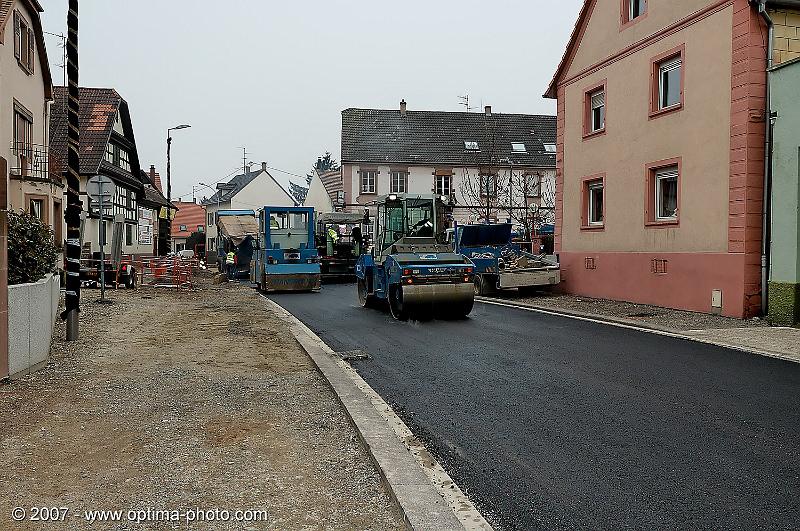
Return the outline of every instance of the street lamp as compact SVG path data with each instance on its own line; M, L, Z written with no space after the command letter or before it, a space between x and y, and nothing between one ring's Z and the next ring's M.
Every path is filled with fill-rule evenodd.
M170 154L172 138L171 137L170 132L174 130L178 130L188 128L192 126L186 124L182 124L168 129L167 136L167 197L168 201L171 201L171 184L170 161Z
M171 207L171 179L170 156L172 138L170 134L173 130L185 129L191 127L189 124L183 124L167 129L167 169L166 173L167 187L167 198L169 205L167 208L168 214ZM169 230L166 239L167 248L171 249L171 220L169 220Z

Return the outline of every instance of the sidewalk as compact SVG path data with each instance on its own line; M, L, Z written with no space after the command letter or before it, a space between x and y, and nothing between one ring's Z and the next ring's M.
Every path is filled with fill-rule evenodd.
M222 510L267 511L261 521L196 523L189 528L283 529L403 529L402 517L382 485L379 476L333 393L289 332L254 290L236 284L217 286L201 280L198 292L145 289L109 292L113 305L96 305L97 291L83 291L80 342L65 344L63 323L56 328L51 366L0 389L0 529L19 526L9 519L13 508L48 507L69 507L68 528L85 528L84 513L91 510ZM144 528L187 528L182 511L180 525L149 520ZM131 528L125 516L112 527Z
M532 296L521 296L514 292L503 292L487 299L575 316L589 318L675 334L706 342L800 362L800 328L770 327L767 322L760 319L743 320L708 314L664 308L655 306L569 295L542 293Z

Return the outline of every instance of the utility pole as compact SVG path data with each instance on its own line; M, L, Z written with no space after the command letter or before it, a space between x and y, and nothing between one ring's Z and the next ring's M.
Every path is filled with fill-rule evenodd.
M67 321L66 331L67 341L76 341L79 336L79 325L78 316L80 300L80 218L82 207L79 194L80 185L79 170L79 150L80 140L79 117L79 80L78 57L78 0L69 0L67 20L68 33L66 46L68 91L68 160L66 180L67 188L67 204L64 215L67 227L66 252L66 268L65 309L61 317Z

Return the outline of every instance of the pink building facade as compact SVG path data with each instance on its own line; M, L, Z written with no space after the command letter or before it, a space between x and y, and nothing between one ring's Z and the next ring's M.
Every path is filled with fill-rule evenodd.
M757 315L761 312L762 213L764 194L766 112L766 27L755 6L744 0L674 0L667 2L636 0L586 0L564 57L545 96L558 100L555 248L561 259L563 288L570 293L742 317Z

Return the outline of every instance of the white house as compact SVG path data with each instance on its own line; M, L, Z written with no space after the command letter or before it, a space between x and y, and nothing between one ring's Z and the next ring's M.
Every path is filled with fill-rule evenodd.
M453 218L460 223L484 221L497 222L509 220L519 228L532 233L540 227L552 223L554 205L556 117L550 116L492 113L490 106L482 113L426 111L408 111L404 100L398 110L347 109L342 112L342 179L345 201L351 211L361 210L360 204L368 207L380 196L393 193L430 194L445 196L454 205Z
M341 171L340 169L319 173L315 172L311 181L304 205L315 208L315 212L324 213L344 209L344 190Z
M276 179L268 172L266 162L262 162L260 169L237 175L226 183L217 185L219 190L209 198L205 199L200 203L206 208L206 253L210 264L215 262L217 250L214 246L217 235L216 220L216 212L220 210L249 210L256 211L265 206L296 206L296 201Z

